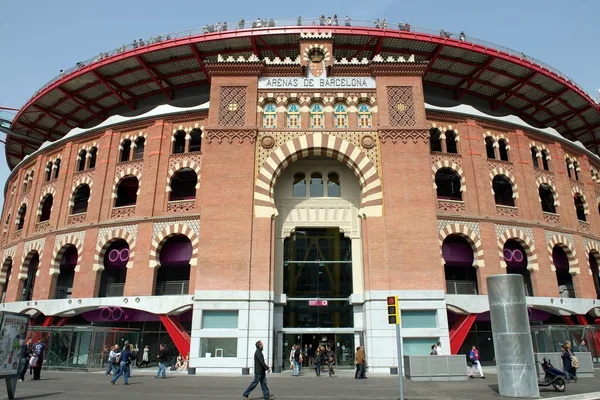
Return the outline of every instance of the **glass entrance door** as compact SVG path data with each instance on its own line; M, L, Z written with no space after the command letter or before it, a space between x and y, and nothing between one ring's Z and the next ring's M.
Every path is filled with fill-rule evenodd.
M336 368L345 369L355 369L354 362L355 347L354 342L354 334L350 333L309 333L307 334L284 334L283 351L283 362L284 370L291 370L290 359L291 350L293 345L300 345L303 353L312 346L313 351L318 346L328 347L335 350L336 364ZM306 373L309 374L315 373L314 367L310 367L308 357L303 356L305 359L303 363L303 369L306 368ZM327 366L323 366L323 370L327 371Z
M351 240L345 237L338 228L297 228L284 242L284 292L287 296L288 300L284 310L284 327L293 328L312 328L323 327L332 328L353 327L353 310L347 299L352 293L352 263Z

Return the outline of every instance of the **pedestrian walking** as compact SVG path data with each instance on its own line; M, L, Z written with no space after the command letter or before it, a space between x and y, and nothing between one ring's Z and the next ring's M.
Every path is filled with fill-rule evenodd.
M472 368L469 372L468 376L471 378L474 378L473 373L474 375L475 370L477 369L482 379L485 379L485 377L482 370L480 362L479 354L478 350L476 346L472 346L472 349L469 354L469 358L472 364Z
M366 360L365 356L364 349L361 345L357 348L357 352L355 357L357 362L358 370L358 379L367 379L365 374L366 366Z
M142 362L140 365L140 367L148 367L149 365L149 352L150 350L149 345L145 345L144 350L143 348Z
M307 352L308 358L308 367L310 368L314 367L315 361L315 349L314 349L312 344L310 344Z
M119 363L117 361L117 356L118 356L120 352L119 350L119 346L115 344L115 345L111 346L108 359L108 364L107 369L104 375L108 375L112 372L115 376L118 372L118 367Z
M130 376L131 352L131 347L128 343L127 345L125 345L123 350L118 357L119 363L120 368L118 372L111 381L111 384L115 384L118 379L122 376L124 377L124 384L129 385L128 381Z
M294 370L293 371L293 376L299 376L301 364L301 353L300 346L296 345L294 350L293 357Z
M250 394L256 387L260 382L264 400L270 400L273 396L269 392L266 375L270 370L269 366L267 366L264 360L263 349L263 345L262 341L257 341L255 345L256 345L256 350L254 356L254 379L245 391L244 390L243 397L244 399L248 399Z
M29 360L33 353L33 340L29 339L26 343L24 340L21 349L21 355L19 365L19 381L25 381L25 376L27 369L29 366Z
M305 344L302 353L302 359L303 359L302 363L303 367L305 367L309 366L308 353L308 344Z
M164 343L159 344L158 361L159 362L157 374L156 373L155 378L161 378L165 379L166 377L166 364L168 357L168 355L166 347Z
M441 342L437 342L436 351L436 355L443 355L442 347L441 346Z
M314 359L315 357L315 366L314 366L317 378L319 376L320 376L321 365L322 361L322 357L320 347L317 347L316 349Z
M578 360L574 355L571 349L571 344L568 340L564 345L561 346L562 353L561 354L561 358L563 362L564 371L567 373L567 379L577 381L576 370L578 366Z
M332 348L329 348L328 346L328 350L329 370L329 376L332 377L335 375L334 367L335 361L335 353Z
M33 369L33 380L41 380L41 370L45 353L46 347L44 338L43 337L32 346L32 351L33 355L30 360L30 364L32 365Z

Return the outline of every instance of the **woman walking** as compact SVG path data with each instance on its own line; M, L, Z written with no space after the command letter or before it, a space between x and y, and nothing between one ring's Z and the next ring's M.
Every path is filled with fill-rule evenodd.
M115 385L115 383L119 378L122 374L124 377L124 384L129 385L128 381L130 374L130 368L132 352L131 351L131 347L128 343L124 348L120 355L120 371L115 375L111 381L111 384Z
M334 367L335 361L335 355L334 350L328 347L328 352L329 370L329 376L332 377L335 375Z
M571 350L571 346L570 342L566 342L561 348L562 352L561 354L561 358L563 362L564 371L565 371L567 375L567 379L577 381L576 370L573 364L574 355Z
M322 358L322 356L320 347L317 347L316 350L314 358L315 358L315 366L314 366L317 378L319 375L320 377L320 373Z
M140 367L148 367L149 365L149 345L145 345L144 350L143 348L142 362L140 365Z

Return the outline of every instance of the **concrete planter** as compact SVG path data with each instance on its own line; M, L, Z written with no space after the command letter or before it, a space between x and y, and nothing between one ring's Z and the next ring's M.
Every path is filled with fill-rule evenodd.
M577 358L579 363L579 367L577 370L577 378L594 378L594 369L591 354L590 352L575 352L574 354ZM548 359L554 367L560 370L563 370L563 365L561 357L561 353L551 353L534 353L535 361L543 362L543 358ZM543 377L544 375L541 365L536 363L536 367L539 377Z
M444 381L467 380L467 370L466 359L464 355L444 355L440 356L404 356L404 372L407 379L415 381Z

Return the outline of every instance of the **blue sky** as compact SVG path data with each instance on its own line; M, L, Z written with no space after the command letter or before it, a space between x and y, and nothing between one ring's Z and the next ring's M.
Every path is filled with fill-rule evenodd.
M388 21L403 21L419 27L456 32L463 30L466 34L523 52L528 55L537 58L569 75L589 93L594 94L600 86L600 78L597 72L600 64L600 55L597 37L600 0L507 0L499 1L463 0L430 0L410 1L392 0L268 1L237 1L217 2L181 0L162 1L150 0L113 0L93 1L71 0L2 0L0 7L0 105L18 107L24 105L34 92L62 69L68 69L78 62L130 42L136 38L146 38L160 34L200 27L205 24L227 21L231 24L243 17L247 20L258 18L294 19L301 15L306 18L337 14L359 20L372 20L385 17ZM9 172L2 149L0 153L0 182L3 186Z

